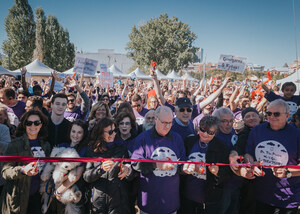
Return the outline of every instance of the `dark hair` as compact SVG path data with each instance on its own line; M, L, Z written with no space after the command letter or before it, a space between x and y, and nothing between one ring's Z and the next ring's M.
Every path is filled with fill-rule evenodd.
M281 91L282 89L282 93L283 92L285 88L289 86L293 86L296 92L296 85L292 82L285 82L282 86Z
M137 102L137 101L141 100L142 102L142 99L140 95L136 94L131 97L131 101Z
M56 98L63 98L67 100L67 95L62 93L58 93L54 95L51 100L51 103L54 103Z
M103 106L105 107L106 111L106 116L107 118L111 118L110 110L107 104L106 104L101 101L97 103L91 108L90 114L88 118L88 120L91 120L95 118L96 112L98 109L99 108Z
M38 91L42 91L42 89L40 85L34 85L32 88L33 92Z
M122 102L117 110L115 118L116 117L118 117L118 113L119 115L122 111L123 112L129 113L133 115L134 120L136 120L131 104L127 102L123 102L123 104Z
M26 135L26 125L25 125L28 119L31 115L35 115L39 116L40 119L42 123L42 126L38 134L38 139L46 139L48 135L47 124L48 126L48 120L46 116L40 111L34 110L29 110L28 112L24 113L17 128L16 132L16 136L19 137L24 135L25 133Z
M7 98L12 97L14 100L16 97L16 95L15 90L14 90L11 88L3 88L2 90L1 88L1 93L2 91Z
M111 119L107 118L103 118L98 122L97 123L92 130L90 137L90 141L89 145L92 150L92 151L102 153L106 151L107 149L106 141L105 141L103 137L104 131L105 128L110 126L114 125L114 123Z
M17 93L19 94L18 95L22 94L23 95L27 97L27 99L30 95L28 91L21 91Z
M210 129L212 127L216 127L214 128L218 129L219 121L219 119L217 117L208 115L206 116L205 116L201 119L199 123L199 127L203 128L204 129Z
M123 111L124 112L120 112L115 119L115 124L116 122L117 127L119 127L119 124L124 118L129 117L131 124L131 131L130 131L132 135L135 132L136 128L136 123L134 115L131 113Z
M69 97L72 96L76 99L76 95L73 93L69 93L65 96Z
M107 93L103 93L101 96L100 100L103 100L104 97L108 97L109 99L109 94Z
M32 103L31 107L34 108L36 107L40 110L42 110L43 106L43 98L39 96L32 96L27 99L32 102Z
M70 133L71 135L71 130L74 125L80 126L83 130L83 137L81 141L74 147L78 153L79 152L80 152L82 148L88 145L88 136L89 132L88 131L88 127L87 123L79 119L71 123L70 128L69 126L69 130L68 134L69 132L68 139L71 144Z

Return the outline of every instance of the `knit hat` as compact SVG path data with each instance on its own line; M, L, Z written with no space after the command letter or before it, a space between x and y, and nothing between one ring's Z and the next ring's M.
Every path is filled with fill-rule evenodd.
M258 114L259 116L259 112L254 108L252 107L248 107L244 109L241 114L242 114L242 118L244 119L245 115L249 112L254 112Z

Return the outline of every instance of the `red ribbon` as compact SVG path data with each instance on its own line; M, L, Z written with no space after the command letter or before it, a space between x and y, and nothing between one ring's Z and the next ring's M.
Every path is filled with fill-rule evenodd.
M39 161L40 162L86 162L101 162L109 160L116 162L135 162L162 163L184 164L186 163L189 164L198 164L208 166L214 165L221 166L228 166L231 164L220 163L216 163L212 164L203 162L178 161L166 160L152 160L140 159L118 158L86 158L88 157L80 158L72 158L50 157L38 157L18 156L0 156L0 162L28 162L26 163ZM239 164L234 164L232 165L245 166L254 166L268 168L278 167L282 167L296 169L300 169L300 165L289 165L277 166L265 165L257 164L241 163L237 163Z

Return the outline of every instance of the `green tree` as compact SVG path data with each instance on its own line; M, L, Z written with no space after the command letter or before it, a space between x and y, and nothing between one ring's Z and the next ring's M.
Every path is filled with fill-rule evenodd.
M171 70L179 71L182 67L187 67L189 63L193 61L197 48L193 47L193 43L197 37L190 29L189 25L186 24L179 21L177 17L169 18L167 14L163 14L158 17L150 20L145 24L139 27L133 26L129 37L130 41L127 45L126 50L128 51L127 56L133 59L140 68L149 67L152 59L158 63L158 68L162 73L167 74Z
M5 20L5 30L7 34L7 40L4 41L2 47L4 53L10 57L4 58L3 65L11 70L17 69L31 62L35 45L35 25L33 13L32 9L27 0L15 0L15 4L10 8Z
M36 22L35 43L35 47L33 56L33 60L38 59L43 63L45 51L45 25L46 19L45 14L42 8L40 7L35 9L36 18Z
M46 20L45 29L45 52L44 63L48 66L56 70L60 71L64 71L70 68L74 65L75 51L74 44L70 42L69 38L69 34L67 30L63 29L63 28L59 23L56 17L52 15L49 15Z

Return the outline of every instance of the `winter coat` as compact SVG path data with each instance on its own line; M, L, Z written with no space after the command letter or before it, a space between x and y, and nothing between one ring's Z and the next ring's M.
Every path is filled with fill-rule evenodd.
M1 193L0 209L2 214L26 214L28 205L29 196L31 181L32 177L21 173L22 166L29 163L17 162L10 162L8 163L4 163L2 170L2 176L6 179L6 183L3 188L2 195ZM15 139L9 144L4 154L6 156L26 156L33 157L33 156L27 135L24 135ZM49 156L51 151L50 145L47 141L40 141L41 146L46 156Z
M128 185L125 178L121 181L118 177L118 173L120 172L120 163L116 162L112 169L110 171L106 172L101 168L102 162L88 162L83 177L86 182L90 183L89 191L89 195L90 201L89 213L110 214L125 214L130 213L129 208L129 198ZM126 145L117 145L115 144L107 148L109 149L102 153L96 153L88 149L87 153L87 157L100 158L124 158L128 157L128 154ZM130 175L126 178L129 179L134 174L132 170Z

